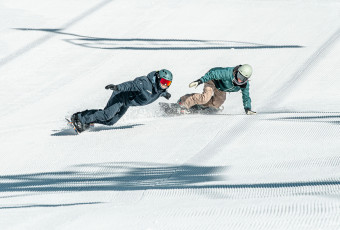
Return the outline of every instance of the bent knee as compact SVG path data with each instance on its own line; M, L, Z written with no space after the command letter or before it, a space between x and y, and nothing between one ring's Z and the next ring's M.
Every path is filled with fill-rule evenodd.
M209 102L211 100L212 96L213 95L209 94L203 93L204 94L200 94L197 99L197 102L200 104L205 104Z
M103 117L105 121L107 121L113 118L114 114L111 114L113 113L107 110L103 110Z

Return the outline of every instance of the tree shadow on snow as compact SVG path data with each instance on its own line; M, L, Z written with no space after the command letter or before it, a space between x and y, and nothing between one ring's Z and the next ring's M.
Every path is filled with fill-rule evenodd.
M227 178L228 166L207 166L185 165L167 165L150 163L126 162L87 164L74 166L73 170L54 172L45 172L30 174L6 175L0 177L0 192L33 192L86 191L125 191L167 189L252 189L256 188L265 189L322 186L340 185L340 180L290 182L274 183L251 183L227 184Z
M34 28L15 28L16 30L29 31L38 31L63 35L72 37L68 39L63 39L67 42L71 44L88 48L102 49L119 50L205 50L228 49L271 49L294 48L303 48L303 46L297 45L274 45L245 42L236 41L214 40L181 39L165 39L143 38L111 38L95 37L85 36L73 33L63 32L62 29Z
M279 117L279 118L268 119L266 120L283 121L294 121L309 122L324 123L328 123L336 125L340 125L340 115L331 115L327 114L313 115L302 115L296 114L296 116Z
M221 181L225 180L225 173L229 168L225 166L205 166L183 165L164 165L149 163L120 162L116 163L112 163L90 164L74 166L73 170L56 172L46 172L38 173L0 176L0 192L42 192L65 191L127 191L151 189L169 189L194 187L200 183Z
M83 203L73 203L55 204L39 204L23 205L19 205L7 206L1 207L0 205L0 210L3 209L10 209L27 208L44 208L59 207L76 206L83 205L87 205L100 204L104 202L85 202Z

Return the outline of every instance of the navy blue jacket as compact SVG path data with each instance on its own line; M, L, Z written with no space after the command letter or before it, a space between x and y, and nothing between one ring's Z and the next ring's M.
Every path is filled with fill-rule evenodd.
M121 84L117 85L118 93L120 92L128 98L128 102L126 104L129 106L141 106L149 104L157 100L160 96L164 96L166 92L166 89L162 89L159 84L157 80L155 75L156 71L153 71L146 76L138 77L132 81L125 82Z

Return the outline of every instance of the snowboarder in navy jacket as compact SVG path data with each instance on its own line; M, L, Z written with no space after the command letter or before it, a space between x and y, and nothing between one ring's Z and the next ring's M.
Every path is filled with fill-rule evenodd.
M169 99L172 95L166 91L171 83L173 78L172 74L169 70L163 69L159 71L154 71L145 76L139 77L133 80L116 85L112 84L106 86L105 89L114 90L106 106L103 110L99 109L87 110L73 114L71 118L71 121L75 127L78 133L82 132L89 128L90 124L97 123L107 125L113 125L124 115L130 106L141 106L149 104L155 101L161 96Z

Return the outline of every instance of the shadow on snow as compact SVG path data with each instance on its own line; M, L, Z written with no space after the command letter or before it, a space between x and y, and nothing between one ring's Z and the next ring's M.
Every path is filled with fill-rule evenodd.
M85 132L97 132L109 130L113 130L128 129L135 128L133 127L144 125L142 124L132 124L134 125L116 126L97 126L90 128L91 129ZM52 130L56 133L51 134L51 136L68 136L79 135L71 128L63 128L65 129L57 130Z
M336 180L322 181L293 182L271 183L254 183L232 184L225 184L227 179L226 173L230 167L224 166L206 166L184 165L164 165L149 163L127 162L120 162L116 163L108 163L79 165L74 167L74 170L67 171L12 175L0 176L0 192L44 192L67 191L127 191L155 189L211 189L215 188L234 189L261 188L285 188L307 186L319 186L340 185L340 181ZM220 183L224 180L224 184Z
M331 115L321 114L319 115L308 115L296 116L282 117L271 119L266 119L269 120L280 121L284 120L289 121L296 121L309 122L328 123L338 125L340 125L340 115Z
M16 175L0 176L0 192L9 192L32 191L40 192L63 191L103 191L112 190L117 191L134 190L157 189L185 188L197 183L219 181L224 180L220 178L227 167L212 166L214 167L186 165L176 166L162 165L146 163L121 162L123 163L109 163L82 165L74 166L75 170L70 171L52 172Z
M303 48L303 46L295 45L271 45L236 41L214 40L205 40L183 39L164 39L142 38L114 38L92 37L80 35L72 33L63 32L62 29L54 29L42 28L38 29L30 28L15 28L16 30L29 31L39 31L70 36L73 37L64 41L71 43L71 44L88 48L105 49L109 49L116 50L114 49L139 50L204 50L227 49L262 49Z
M85 203L77 203L59 204L38 204L26 205L8 206L0 207L0 211L2 209L9 209L26 208L44 208L63 207L72 206L87 205L100 204L104 202L87 202Z

